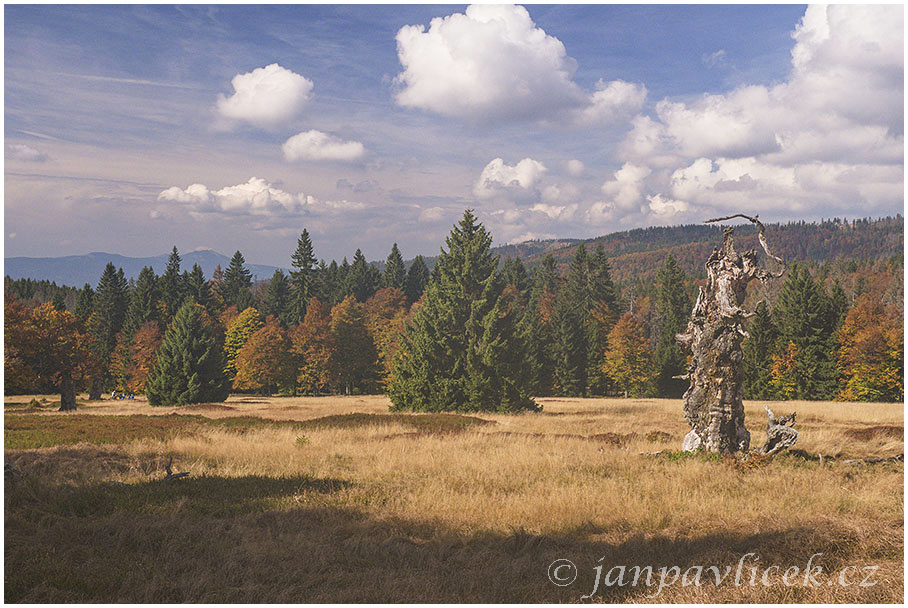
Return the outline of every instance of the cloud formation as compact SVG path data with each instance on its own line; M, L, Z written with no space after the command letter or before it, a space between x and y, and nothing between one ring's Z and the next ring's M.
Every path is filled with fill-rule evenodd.
M362 143L357 141L345 141L332 135L316 130L309 130L290 137L282 146L283 153L286 160L292 162L301 160L320 161L338 161L347 162L357 160L364 155L365 149Z
M531 158L524 158L515 165L508 165L500 158L495 158L486 165L473 189L474 195L480 199L489 199L500 196L523 199L534 192L534 187L547 170L544 164Z
M618 81L600 84L591 96L572 81L577 62L568 55L561 41L537 27L524 7L509 5L470 5L465 12L433 19L427 29L421 25L408 25L399 30L396 37L399 60L404 69L394 81L400 86L395 99L401 106L425 110L471 122L485 122L522 119L564 121L565 117L577 122L616 122L632 116L639 111L646 93L644 86Z
M655 106L655 116L638 115L618 151L624 167L602 188L608 199L590 208L590 217L602 222L636 212L638 222L663 222L669 219L698 221L709 210L748 210L791 216L822 208L825 214L871 214L897 205L903 196L904 120L903 6L810 6L792 34L791 70L786 81L773 85L742 85L727 93L706 95L689 102L662 100ZM630 174L621 174L633 167L641 169Z
M312 81L275 63L243 74L237 74L231 82L235 92L229 97L219 94L216 107L221 116L230 120L249 123L258 127L272 128L285 123L296 115L307 104L314 86Z
M310 195L289 193L278 188L261 178L253 177L245 183L227 187L213 191L203 184L193 184L184 189L174 186L163 191L156 197L159 202L177 203L196 213L220 213L230 215L274 216L288 216L339 212L364 209L364 204L347 201L322 201Z
M24 144L8 144L6 148L6 157L11 160L16 160L30 162L43 162L47 160L47 155L32 147Z

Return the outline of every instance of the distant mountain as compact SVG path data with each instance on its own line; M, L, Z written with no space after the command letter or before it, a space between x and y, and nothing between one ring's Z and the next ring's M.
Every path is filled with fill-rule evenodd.
M48 258L16 257L5 258L5 274L13 279L25 278L53 281L60 285L79 287L87 283L95 287L108 261L118 268L122 268L127 279L136 278L144 266L151 266L157 274L161 275L167 264L169 253L152 257L138 258L109 253L95 252L83 255ZM225 270L230 262L230 257L211 250L200 250L182 254L181 270L191 270L193 264L198 263L209 279L218 264ZM270 278L278 267L247 263L245 267L259 280Z

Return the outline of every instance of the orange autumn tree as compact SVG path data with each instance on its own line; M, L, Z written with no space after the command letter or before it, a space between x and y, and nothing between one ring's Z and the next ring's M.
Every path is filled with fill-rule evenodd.
M378 383L382 388L386 388L391 375L391 367L394 355L398 350L400 334L404 327L407 317L407 302L406 295L399 289L394 286L378 290L364 305L365 319L366 325L375 345L381 365L381 371Z
M881 401L900 402L904 399L903 372L904 338L902 316L894 306L885 307L876 297L866 293L858 299L847 315L839 332L839 347L838 360L842 381L837 398L849 401Z
M97 366L89 350L90 338L82 332L79 321L71 312L56 310L51 303L45 303L31 310L14 300L6 304L5 327L5 370L11 371L11 378L25 386L41 387L50 385L58 388L61 394L61 411L76 410L75 392L76 386L93 373L98 374Z
M265 395L271 395L275 389L292 390L294 381L294 369L290 352L290 341L274 316L270 315L263 326L251 335L239 351L235 361L237 371L233 384L234 388L240 390L256 390Z
M329 387L331 376L331 365L335 344L330 328L330 314L328 308L314 296L310 300L302 323L292 329L290 338L291 344L290 352L296 360L297 375L296 379L297 387L305 393L317 395Z
M618 321L608 335L608 345L603 366L603 371L619 390L623 391L626 396L637 397L652 396L655 391L654 379L656 372L653 360L653 355L641 324L637 322L631 313L626 313Z

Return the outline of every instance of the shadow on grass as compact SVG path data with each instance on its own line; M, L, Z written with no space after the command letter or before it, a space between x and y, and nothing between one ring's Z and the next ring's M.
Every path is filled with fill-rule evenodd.
M900 601L902 590L898 529L871 547L854 533L834 526L779 526L757 533L719 532L681 537L610 534L591 528L558 534L532 534L519 530L508 533L455 530L429 518L419 521L373 516L340 504L309 506L305 501L285 509L258 509L256 500L334 492L344 486L333 480L245 478L230 479L204 478L165 485L157 481L130 487L97 487L68 497L69 508L51 504L41 518L28 517L21 505L6 509L6 601L15 602L524 602L576 602L594 589L595 566L653 566L658 581L660 567L718 566L735 568L744 554L759 555L761 565L797 566L803 570L813 553L824 553L815 563L828 572L868 558L887 560L899 566L877 576L878 586L862 589L783 587L705 585L699 597L677 583L651 599L657 588L643 585L601 586L593 600L609 602L682 601L770 602L775 601ZM575 583L559 588L549 580L549 566L560 558L572 561L579 573ZM130 505L168 502L179 507L148 512ZM242 503L243 509L215 508L215 503L231 500ZM112 501L117 508L101 506Z

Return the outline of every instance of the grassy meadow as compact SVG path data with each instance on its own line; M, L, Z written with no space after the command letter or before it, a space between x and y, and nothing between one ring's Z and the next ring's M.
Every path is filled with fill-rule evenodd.
M851 466L843 459L893 456L903 452L903 404L792 402L771 404L776 415L797 411L800 436L795 452L766 461L679 454L680 443L687 430L678 400L541 398L543 413L516 415L390 414L387 397L270 398L236 395L225 403L153 409L143 400L80 402L77 413L55 413L54 395L5 398L5 600L15 602L576 602L593 589L597 565L672 567L736 566L743 555L754 552L760 571L777 564L766 584L670 585L660 592L642 585L601 585L593 602L901 602L903 598L904 468L901 462ZM794 565L803 571L814 553L824 572L823 585L783 585L779 573ZM549 566L557 559L571 560L579 572L575 583L559 588L548 579ZM762 445L766 418L762 402L745 403L753 446ZM864 577L852 570L850 586L826 583L847 566L876 566L870 587L856 584ZM173 471L190 473L189 477L164 482L165 468L171 458Z

